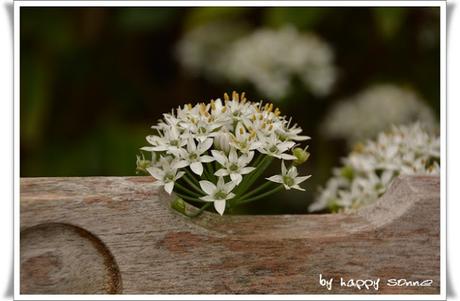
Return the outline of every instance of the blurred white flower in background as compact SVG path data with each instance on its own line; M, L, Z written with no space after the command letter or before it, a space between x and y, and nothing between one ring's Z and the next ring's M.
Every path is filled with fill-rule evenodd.
M224 79L238 83L250 83L263 95L276 99L287 97L292 87L292 81L296 78L314 95L320 97L327 95L331 90L336 79L336 69L333 64L334 55L330 46L314 34L299 32L296 28L289 26L278 29L262 28L238 38L244 30L237 24L226 25L220 24L208 24L191 31L185 35L178 45L179 60L186 69L194 74L201 74L209 79Z
M245 33L246 26L240 23L220 22L213 22L198 26L188 31L180 40L176 47L177 58L186 71L195 76L201 75L210 80L222 79L222 71L220 65L223 57L227 51L229 44Z
M425 127L429 129L435 129L437 126L432 110L412 90L389 84L375 85L352 97L338 102L326 116L322 125L322 131L324 135L330 138L344 138L351 145L364 139L368 139L375 138L378 133L388 129L393 125L398 125L409 124L418 121Z
M370 140L364 145L358 144L348 157L344 158L342 167L333 169L333 177L329 179L324 188L320 192L315 202L309 206L309 211L319 211L327 208L332 211L338 211L354 209L376 201L386 190L392 179L398 175L429 174L438 175L440 170L440 137L432 132L423 128L418 122L408 126L393 127L391 131L379 133L377 140Z
M273 98L282 98L289 93L292 78L297 76L308 89L317 96L323 96L329 93L336 78L336 71L333 65L333 53L329 46L318 37L310 33L301 33L293 27L285 27L278 29L260 29L238 40L229 46L227 55L221 65L226 76L231 80L242 82L246 81L251 83L262 93Z

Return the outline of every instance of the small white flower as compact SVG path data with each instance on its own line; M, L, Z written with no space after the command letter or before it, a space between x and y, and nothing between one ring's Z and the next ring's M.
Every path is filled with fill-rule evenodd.
M161 157L158 163L159 167L155 166L149 167L146 169L156 180L155 185L164 186L165 191L169 194L171 194L173 190L175 182L185 174L185 172L181 171L178 172L178 168L183 168L174 160L169 159L171 158L167 158ZM174 165L176 167L171 167Z
M200 120L197 120L193 123L182 123L181 125L188 130L190 134L188 136L195 138L200 141L204 141L208 138L214 137L218 135L218 129L223 125L216 123L210 123L207 121L203 119L198 119Z
M259 150L260 152L270 156L285 160L294 160L297 158L293 155L291 155L284 153L295 146L295 142L291 141L283 141L279 140L278 136L274 134L267 137L262 137L261 140L263 140L263 147Z
M166 151L168 152L177 150L181 147L185 145L187 142L179 132L178 128L174 127L175 126L171 126L163 129L163 136L154 136L156 135L146 136L146 140L154 146L149 146L141 148L142 150L155 152L160 151Z
M283 185L287 190L294 189L304 191L306 190L302 188L298 185L311 177L311 175L307 176L298 177L297 167L293 166L288 169L290 170L287 170L283 160L282 162L281 167L282 172L281 175L275 175L271 177L266 179L273 182L283 184Z
M303 141L308 140L311 138L308 136L301 135L299 134L303 131L302 130L297 124L295 124L291 127L289 127L292 119L288 120L290 121L285 121L282 123L277 123L275 128L275 132L278 136L280 140L284 141L288 140L297 141Z
M208 155L202 155L213 145L213 140L210 138L198 143L198 147L195 143L193 138L189 138L187 145L187 150L183 149L182 148L171 152L173 154L179 157L181 159L175 165L184 167L189 166L194 173L201 176L203 172L203 167L202 163L208 163L214 161L214 158Z
M235 134L232 134L230 142L230 145L234 147L243 153L248 153L249 151L257 149L261 147L262 143L259 141L257 141L256 136L257 136L255 132L251 133L248 133L246 129L242 123L238 123L235 130Z
M226 204L226 200L232 199L236 195L231 192L234 188L237 185L232 181L225 183L223 177L219 177L217 185L205 180L199 182L201 188L207 195L199 198L207 202L213 202L216 210L220 215L223 215L225 208Z
M246 167L252 160L254 156L254 152L251 151L247 154L243 154L238 158L237 152L233 147L229 153L228 158L223 152L212 150L212 153L217 162L221 164L223 168L220 169L215 172L215 175L220 177L225 176L230 176L231 180L235 182L236 186L240 184L242 180L242 176L251 172L256 168L252 167Z

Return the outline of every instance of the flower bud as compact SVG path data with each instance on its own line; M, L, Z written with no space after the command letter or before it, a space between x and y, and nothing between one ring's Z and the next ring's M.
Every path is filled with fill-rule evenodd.
M147 170L146 169L151 166L151 161L144 158L144 156L135 156L137 157L136 164L137 165L136 168L137 172L147 172Z
M228 133L219 133L214 139L214 145L216 148L217 149L222 151L226 153L227 155L230 151L230 137Z
M185 204L184 200L182 198L176 197L174 201L171 204L171 208L179 212L180 213L185 214L186 207Z
M301 148L294 148L293 150L293 154L297 159L296 158L293 162L294 165L300 165L308 160L310 153L305 150Z

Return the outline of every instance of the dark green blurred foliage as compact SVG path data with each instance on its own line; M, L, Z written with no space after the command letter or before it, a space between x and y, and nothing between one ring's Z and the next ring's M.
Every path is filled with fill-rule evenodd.
M318 127L326 111L339 99L352 95L374 83L387 82L414 87L438 115L440 86L439 67L439 8L235 8L54 8L22 7L21 12L20 35L20 96L21 176L84 176L135 175L136 169L135 162L139 147L146 145L145 136L151 133L149 127L165 112L184 103L208 100L233 90L246 91L249 99L258 100L262 97L251 86L209 82L203 78L190 76L178 64L175 55L175 45L185 31L200 24L221 20L247 23L252 30L265 26L278 27L289 24L306 31L313 31L330 44L334 51L340 76L333 93L324 99L317 100L300 87L279 104L282 113L292 116L312 138L309 150L311 157L306 165L300 168L301 173L314 174L305 184L306 192L283 192L270 199L250 205L242 212L273 213L305 213L318 185L323 184L330 175L331 169L347 151L342 141L328 141L322 138Z

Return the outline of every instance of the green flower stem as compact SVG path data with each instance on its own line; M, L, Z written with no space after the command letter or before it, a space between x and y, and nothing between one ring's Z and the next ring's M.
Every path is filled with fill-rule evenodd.
M204 163L205 167L206 165L206 170L207 170L210 176L210 179L212 182L216 182L216 176L214 174L215 170L214 172L213 163L211 162L209 163Z
M255 201L260 199L271 195L283 189L283 185L279 185L273 189L262 194L255 196L251 198L245 199L240 199L237 204L238 205L247 203Z
M183 213L185 214L183 215L187 215L186 216L191 218L196 217L202 214L205 209L209 207L212 203L213 202L209 202L203 206L196 212L192 214Z
M184 186L183 186L176 181L175 184L175 186L184 192L194 197L199 197L203 195L204 194L200 194L192 191Z
M211 175L207 168L204 168L203 171L202 177L203 179L203 175L206 180L213 182L212 177L212 173Z
M191 180L193 180L193 182L197 185L199 185L199 180L202 178L197 178L197 176L192 172L190 168L184 168L184 170Z
M199 193L203 195L204 195L204 193L198 185L200 184L194 182L188 175L184 175L183 178L193 189Z
M267 188L274 185L276 183L269 181L267 181L262 185L251 191L241 196L240 199L245 199L253 195L265 190Z
M237 198L246 192L263 173L268 167L274 158L266 155L261 161L253 172L247 176L239 186L237 190Z
M246 184L255 173L257 173L258 169L261 168L263 161L263 160L259 158L262 158L262 156L265 160L265 155L260 154L256 161L258 161L258 163L253 165L255 168L252 172L244 176L242 181L237 187L235 191L236 195L237 195L235 198L242 194L238 193L244 188Z
M179 197L189 201L200 202L206 202L198 198L185 195L180 193L176 191L174 191L177 196L179 196Z
M260 162L265 156L264 154L260 153L256 156L258 157L254 160L254 162L252 166L257 166Z

